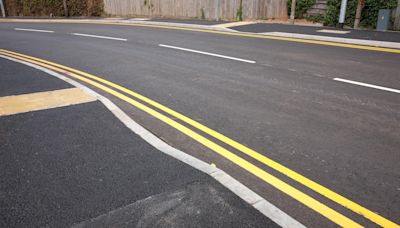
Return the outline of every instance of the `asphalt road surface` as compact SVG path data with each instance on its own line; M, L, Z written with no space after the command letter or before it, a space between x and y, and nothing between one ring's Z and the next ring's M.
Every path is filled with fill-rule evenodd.
M399 54L321 45L169 29L128 26L83 24L9 23L0 23L0 48L48 60L98 76L139 93L183 114L260 153L381 216L395 223L400 224L400 105ZM310 227L337 227L333 221L308 207L214 152L151 116L112 96L103 92L134 119L170 144L222 169L303 224ZM374 227L375 223L341 204L325 197L237 150L203 133L206 137L227 148L231 151L352 220L367 227ZM41 32L25 29L46 30Z

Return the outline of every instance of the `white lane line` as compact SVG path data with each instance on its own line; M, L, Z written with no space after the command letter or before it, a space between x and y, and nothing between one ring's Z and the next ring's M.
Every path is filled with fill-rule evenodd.
M111 37L105 36L101 36L88 34L76 33L72 33L72 35L79 36L90 37L95 38L108 39L112 40L127 41L127 39L121 38Z
M349 80L340 78L335 78L332 80L339 81L356 85L372 88L382 90L396 93L400 93L400 90L386 87L379 86L365 83L354 81Z
M54 33L54 31L46 30L29 29L20 28L14 28L14 30L21 31L27 31L34 32L49 33Z
M190 52L207 55L217 57L229 59L243 62L250 63L256 63L255 61L238 58L222 55L206 52L190 49L173 46L161 44L159 44L160 47L164 47L174 49Z
M326 33L341 34L346 34L350 33L350 31L334 30L323 29L321 30L317 30L317 32Z

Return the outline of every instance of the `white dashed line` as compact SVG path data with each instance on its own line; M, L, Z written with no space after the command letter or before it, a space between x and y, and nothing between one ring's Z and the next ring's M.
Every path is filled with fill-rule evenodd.
M76 33L72 33L72 35L79 36L90 37L94 38L107 39L114 40L123 41L127 41L127 39L121 38L111 37L105 36L101 36L88 34Z
M400 90L386 87L379 86L365 83L355 81L339 78L334 78L333 80L342 82L357 85L372 88L382 90L396 93L400 93Z
M14 30L19 31L25 31L34 32L49 33L54 33L54 31L46 30L29 29L20 28L14 28Z
M185 51L195 53L212 56L222 58L234 60L249 63L256 63L255 61L249 60L233 57L217 54L206 52L190 49L173 46L161 44L159 44L160 47L164 47L173 49Z

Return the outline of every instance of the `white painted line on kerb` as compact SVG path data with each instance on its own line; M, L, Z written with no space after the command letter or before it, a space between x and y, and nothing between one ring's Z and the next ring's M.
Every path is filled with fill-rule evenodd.
M14 28L14 30L21 31L27 31L34 32L49 33L54 33L54 31L46 30L29 29L20 28Z
M217 54L206 52L190 49L173 46L161 44L159 44L159 46L168 48L180 50L189 52L201 54L217 57L229 59L243 62L250 63L256 63L255 61L249 60L233 57Z
M127 41L127 39L122 38L110 37L106 36L102 36L87 34L76 33L72 33L72 35L79 36L90 37L95 38L108 39L112 40Z
M322 30L317 30L317 32L325 33L340 34L347 34L351 32L349 31L338 30L334 30L320 29Z
M339 81L356 85L372 88L382 90L396 93L400 93L400 90L386 87L379 86L365 83L354 81L349 80L340 78L334 78L335 81Z

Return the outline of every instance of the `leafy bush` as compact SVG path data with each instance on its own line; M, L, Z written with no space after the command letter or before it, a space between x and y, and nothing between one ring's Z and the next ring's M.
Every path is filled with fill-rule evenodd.
M237 10L236 15L236 20L238 21L242 21L243 19L243 4L242 0L240 0L239 7Z
M379 9L395 9L397 6L397 1L395 0L366 0L366 5L364 9L363 10L361 22L361 26L366 27L371 27L375 28L377 22Z
M307 16L304 18L315 23L323 23L324 21L324 16L322 15L315 15L310 16Z
M51 14L54 16L64 16L63 0L5 0L6 9L9 16L48 16ZM103 0L68 0L67 3L69 11L69 16L100 16L103 11Z
M22 4L22 0L8 0L4 2L5 6L5 8L6 12L10 15L17 16L21 15L23 10Z
M361 17L360 26L370 28L375 28L377 22L379 9L392 9L396 8L397 4L397 0L366 0L365 5L363 9ZM324 20L324 24L331 26L337 26L340 9L341 0L328 0L327 5L327 10L326 15ZM349 0L347 5L345 23L346 25L353 26L354 24L355 16L358 0Z
M86 10L86 16L101 16L103 12L104 6L104 1L102 0L86 0L87 4Z
M308 9L309 9L315 4L316 0L298 0L296 1L295 18L304 18L304 16ZM288 0L287 3L288 13L290 16L292 0Z

